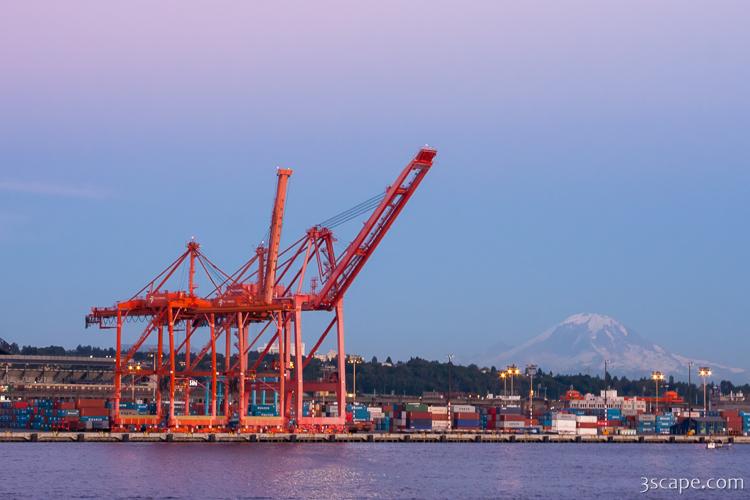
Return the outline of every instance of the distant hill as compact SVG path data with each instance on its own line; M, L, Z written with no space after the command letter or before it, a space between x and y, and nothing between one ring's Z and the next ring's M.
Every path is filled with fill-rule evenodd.
M680 380L687 380L687 365L691 358L669 352L664 348L645 339L613 318L602 314L580 313L569 317L560 323L517 347L505 351L484 361L487 365L504 366L508 363L522 365L533 363L548 371L565 374L586 373L594 375L603 373L605 360L609 360L608 369L612 375L634 377L649 376L652 370L662 371L667 377L671 375ZM692 359L695 364L693 373L696 378L697 366L704 365L711 367L714 380L724 379L745 382L748 377L746 371L706 360Z

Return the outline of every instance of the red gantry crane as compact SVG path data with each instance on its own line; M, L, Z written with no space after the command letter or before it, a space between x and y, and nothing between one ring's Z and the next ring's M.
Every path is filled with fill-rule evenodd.
M265 429L337 429L345 426L346 387L345 374L344 295L432 166L436 150L426 147L420 150L385 192L311 228L287 248L280 250L287 187L292 170L277 169L277 184L267 247L262 243L250 259L232 274L225 273L201 252L198 242L190 241L185 251L163 271L129 299L111 307L92 308L85 325L116 329L116 354L113 401L113 428L126 428L136 426L213 429L229 427L235 412L239 431L254 431ZM122 411L123 377L134 376L133 358L146 341L156 336L156 347L151 367L137 366L138 378L153 377L155 386L156 415L142 415ZM334 327L336 332L337 372L323 380L305 380L303 371ZM302 314L313 311L328 313L330 318L307 355L303 355ZM369 216L358 234L340 255L335 254L333 228L369 212ZM326 416L303 412L305 399L321 393L335 394L338 414ZM271 391L279 396L274 414L249 415L249 397L255 391ZM191 414L191 384L200 379L205 380L207 397L202 415ZM123 342L124 328L131 323L142 323L138 339L125 350ZM167 291L166 285L187 274L187 291ZM196 294L198 274L211 290L202 297ZM249 366L249 353L254 349L261 352ZM210 369L199 369L206 356L210 356ZM195 354L191 346L201 339L203 348ZM217 355L222 349L223 367L217 363ZM185 332L177 346L178 332Z

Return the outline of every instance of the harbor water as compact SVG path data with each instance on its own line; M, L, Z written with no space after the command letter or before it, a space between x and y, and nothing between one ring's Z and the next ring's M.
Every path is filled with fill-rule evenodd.
M708 451L704 445L680 444L594 444L364 443L4 443L0 445L4 478L0 482L0 498L381 498L507 498L528 499L677 498L748 498L750 487L750 446L736 446ZM652 490L642 494L644 478L693 478L704 482L711 478L744 478L746 488L720 491L694 490Z

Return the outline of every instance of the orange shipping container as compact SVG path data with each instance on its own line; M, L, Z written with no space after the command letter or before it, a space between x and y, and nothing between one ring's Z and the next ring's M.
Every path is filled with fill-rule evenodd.
M76 403L76 407L80 409L81 408L102 408L106 406L106 399L78 399Z
M89 407L79 407L81 417L105 416L109 416L109 409L105 408Z
M454 418L454 419L461 420L479 420L479 414L475 413L473 413L457 412L453 414Z

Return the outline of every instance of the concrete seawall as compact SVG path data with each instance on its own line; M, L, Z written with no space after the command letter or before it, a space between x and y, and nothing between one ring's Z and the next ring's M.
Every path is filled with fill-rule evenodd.
M704 436L650 435L636 436L583 436L540 434L514 434L424 433L319 434L307 433L302 434L284 433L247 434L223 433L99 433L50 432L0 432L0 443L15 442L114 442L118 443L139 442L159 442L170 443L203 442L207 443L222 442L250 443L271 442L305 443L322 442L343 443L364 442L375 443L379 442L424 443L463 443L467 442L484 443L655 443L694 444L703 443L708 439ZM712 436L711 440L721 443L750 444L750 437L738 436Z

